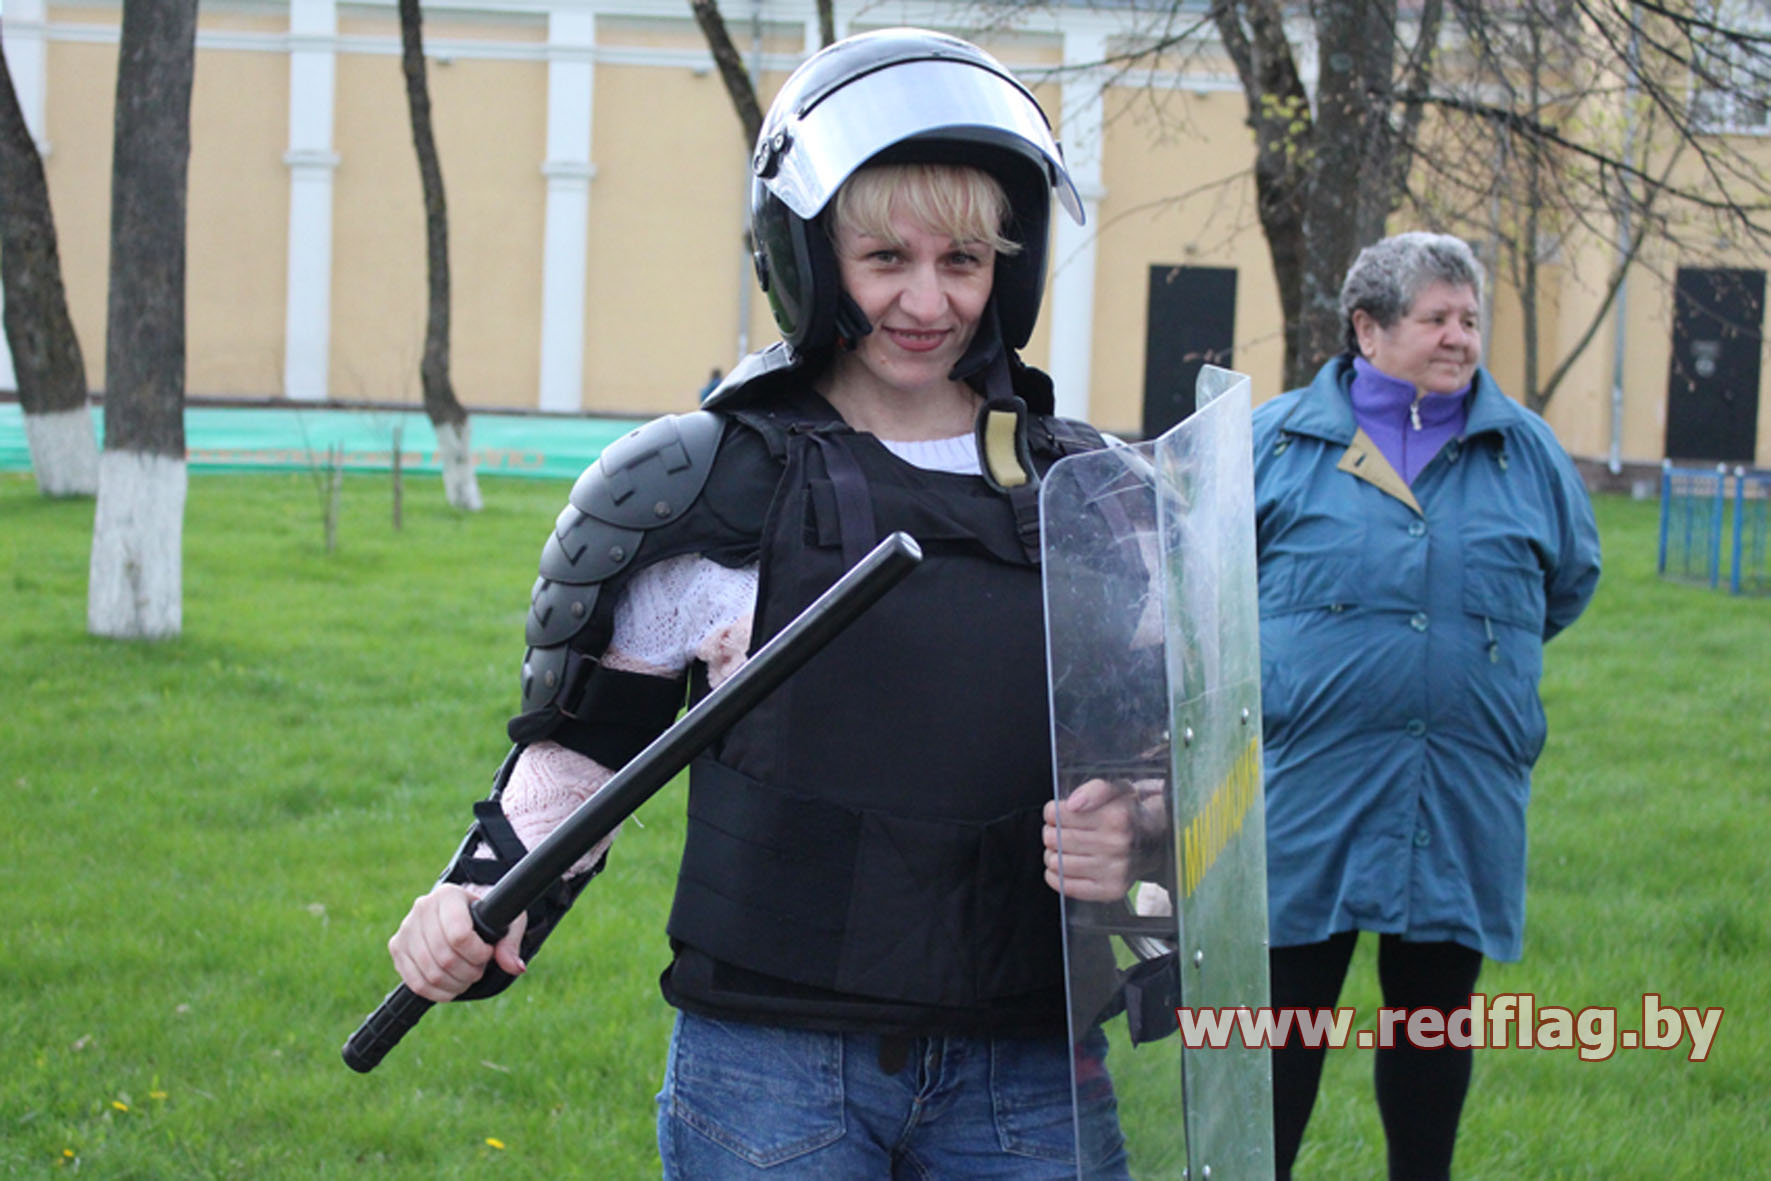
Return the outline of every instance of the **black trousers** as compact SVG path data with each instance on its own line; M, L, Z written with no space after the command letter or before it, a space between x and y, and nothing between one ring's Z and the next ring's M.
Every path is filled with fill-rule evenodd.
M1376 1097L1385 1130L1390 1181L1436 1181L1448 1178L1458 1125L1474 1058L1468 1047L1419 1048L1408 1044L1397 1025L1397 1045L1373 1050ZM1479 951L1450 942L1410 942L1389 934L1380 936L1378 972L1385 1007L1430 1008L1446 1013L1469 1004L1483 960ZM1336 1007L1359 933L1348 930L1320 943L1269 949L1272 1006L1323 1009ZM1318 1091L1326 1047L1307 1047L1294 1041L1273 1051L1276 1176L1281 1181L1288 1181Z

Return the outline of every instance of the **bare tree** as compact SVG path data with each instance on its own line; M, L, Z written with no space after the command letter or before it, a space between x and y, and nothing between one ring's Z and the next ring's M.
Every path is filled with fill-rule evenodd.
M1423 89L1431 79L1442 12L1442 0L1424 0L1409 27L1402 26L1398 1L1319 5L1312 26L1320 75L1313 101L1305 87L1286 7L1277 0L1216 0L1210 11L1212 24L1242 83L1256 140L1257 206L1275 270L1285 325L1285 381L1301 385L1323 361L1343 347L1337 302L1340 280L1359 249L1382 235L1387 220L1399 204L1414 156L1418 114L1398 111L1395 94L1400 85Z
M835 41L835 27L833 5L833 0L816 0L816 7L819 23L821 46L828 46Z
M738 118L746 154L750 151L760 131L763 115L752 79L739 51L730 36L726 23L716 0L690 0L691 9L707 43L734 111Z
M762 125L763 113L756 90L756 80L752 78L740 52L733 41L717 0L689 0L691 9L707 43L740 126L746 154L754 147ZM829 46L835 39L833 0L817 0L816 4L822 45Z
M1425 0L1308 5L1272 0L1214 0L1208 22L1242 82L1254 141L1257 210L1274 268L1286 331L1286 384L1302 384L1327 357L1343 348L1333 296L1352 257L1399 216L1409 224L1457 232L1485 244L1524 306L1526 403L1541 410L1599 331L1624 280L1654 245L1672 245L1686 257L1714 257L1716 243L1766 243L1771 182L1719 129L1718 107L1744 108L1755 129L1771 125L1771 35L1742 21L1742 13L1771 21L1763 0L1704 0L1680 7L1640 0ZM1591 314L1560 356L1548 356L1537 323L1547 292L1541 263L1563 243L1601 245L1605 273L1581 276ZM1118 59L1121 67L1207 46L1203 28L1174 10L1157 27L1178 32L1148 36ZM1317 68L1314 88L1302 67L1312 54Z
M56 231L41 159L16 93L3 50L0 46L0 281L4 290L4 329L13 360L33 471L41 493L51 496L95 495L99 482L99 462L82 353L68 310L61 276Z
M447 209L441 169L432 126L419 0L398 0L402 42L402 67L423 193L427 247L427 313L425 343L420 368L423 405L436 433L447 501L459 510L478 511L483 505L474 472L468 417L454 393L450 373L450 332L451 300Z
M1634 0L1517 0L1503 6L1453 0L1464 68L1401 96L1403 103L1431 113L1434 131L1450 149L1421 155L1422 166L1410 180L1410 201L1427 217L1491 242L1491 252L1522 304L1524 386L1519 395L1533 409L1543 410L1603 325L1631 269L1639 268L1647 245L1688 262L1718 258L1718 246L1771 245L1771 179L1740 151L1717 104L1758 104L1747 117L1762 128L1771 86L1767 31L1736 23L1750 5L1700 4L1675 9ZM1560 357L1546 354L1538 315L1553 297L1544 284L1544 260L1558 256L1567 264L1581 242L1601 244L1602 271L1579 278L1598 299Z
M1254 142L1256 208L1275 274L1285 332L1285 381L1300 385L1344 345L1337 307L1338 287L1355 254L1397 221L1460 233L1484 244L1524 306L1525 403L1541 411L1602 326L1627 276L1642 264L1649 245L1674 246L1687 257L1714 257L1717 242L1771 244L1771 181L1724 135L1726 112L1744 109L1754 129L1771 128L1771 7L1762 0L1703 0L1677 6L1642 0L1372 0L1360 3L1298 3L1281 0L1214 0L1202 19L1191 7L1152 11L1146 37L1130 36L1111 62L1125 76L1178 54L1221 51L1233 63L1243 88ZM1604 273L1580 278L1593 293L1589 317L1559 356L1547 356L1537 313L1548 297L1542 260L1561 243L1579 240L1603 246ZM750 144L761 122L753 85L713 0L691 0ZM991 0L998 17L1041 6L1045 0ZM1313 87L1303 66L1315 62Z
M88 628L94 634L123 638L159 638L181 631L181 541L187 475L183 414L185 387L185 243L191 95L194 69L197 0L125 0L119 51L114 124L106 362L105 449L101 460L89 579Z

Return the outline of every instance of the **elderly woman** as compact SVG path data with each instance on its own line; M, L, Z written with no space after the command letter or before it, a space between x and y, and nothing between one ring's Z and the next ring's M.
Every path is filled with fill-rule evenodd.
M1378 972L1386 1007L1451 1011L1468 1005L1484 957L1515 961L1522 952L1529 777L1547 734L1538 688L1544 643L1579 617L1598 583L1599 545L1591 505L1573 466L1544 421L1507 398L1479 363L1482 270L1463 241L1446 235L1407 232L1371 245L1356 258L1340 293L1348 351L1325 364L1311 384L1261 405L1254 418L1273 1005L1319 1009L1335 1007L1359 931L1378 933ZM1469 1048L1408 1045L1397 1025L1397 1044L1376 1049L1374 1074L1393 1178L1447 1177L1472 1066ZM1294 1044L1274 1051L1277 1175L1288 1176L1315 1098L1325 1051Z
M1019 362L1039 309L1052 195L1080 209L1038 104L993 58L961 40L916 30L885 30L840 41L803 63L778 94L753 156L752 224L758 267L784 340L744 360L694 414L655 421L615 445L579 480L543 554L529 626L522 712L509 726L518 750L443 883L415 902L389 947L404 983L431 1001L488 995L517 975L599 861L599 849L493 947L475 935L467 903L674 719L686 696L719 683L884 535L907 530L925 547L918 571L728 732L689 772L687 835L670 919L662 995L678 1011L657 1105L661 1172L678 1178L913 1176L1059 1178L1125 1175L1125 1159L1098 1031L1075 1062L1066 1022L1058 895L1045 885L1044 809L1053 792L1034 502L1039 476L1064 454L1102 445L1095 431L1054 417L1051 381ZM1113 848L1114 808L1082 802L1065 820ZM1081 1117L1072 1110L1072 1066L1085 1078ZM595 997L587 997L585 1037L594 1039Z

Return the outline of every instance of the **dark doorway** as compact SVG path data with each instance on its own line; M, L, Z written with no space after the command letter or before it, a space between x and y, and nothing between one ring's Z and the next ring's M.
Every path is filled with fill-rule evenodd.
M1237 276L1235 268L1154 265L1150 266L1142 431L1145 438L1154 438L1191 414L1195 407L1195 381L1203 364L1232 367Z
M1763 270L1681 268L1677 273L1664 454L1673 459L1752 463L1757 429L1765 284Z

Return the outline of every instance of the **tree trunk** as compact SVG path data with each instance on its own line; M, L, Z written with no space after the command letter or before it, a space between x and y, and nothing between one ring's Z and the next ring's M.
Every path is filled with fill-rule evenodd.
M197 0L125 0L119 54L114 134L106 363L105 448L101 463L89 583L88 628L94 634L124 638L172 637L181 630L181 546L186 477L183 413L185 369L185 224Z
M1302 383L1293 376L1298 372L1296 327L1300 324L1303 260L1304 195L1308 181L1307 165L1312 155L1313 115L1284 30L1283 15L1271 0L1220 1L1213 6L1212 17L1222 42L1235 65L1243 88L1256 143L1255 176L1258 214L1273 266L1280 300L1285 349L1284 370L1288 387Z
M1359 249L1382 236L1386 219L1396 201L1386 182L1392 175L1393 138L1390 131L1397 3L1380 4L1326 4L1319 11L1320 64L1311 180L1304 216L1302 284L1294 371L1288 373L1288 384L1301 384L1324 362L1346 348L1338 301L1340 283Z
M450 318L451 304L447 210L441 169L433 133L418 0L399 0L403 71L424 199L427 246L428 302L425 343L421 364L421 383L424 408L435 429L447 503L460 510L477 511L483 506L473 467L468 416L454 394L450 374Z
M32 467L41 493L51 496L88 496L98 492L99 461L81 349L68 312L60 269L56 233L41 159L17 97L4 54L0 49L0 234L0 282L4 291L4 329L13 359Z
M1539 395L1539 360L1541 344L1539 317L1541 295L1539 257L1542 157L1538 145L1528 142L1525 179L1526 217L1522 257L1524 279L1520 285L1521 313L1524 324L1523 356L1523 402L1534 409L1543 405ZM1533 123L1539 122L1544 115L1542 85L1543 51L1536 20L1527 19L1526 36L1529 49L1527 76L1528 112Z
M1222 45L1238 71L1256 141L1254 172L1259 216L1273 265L1285 334L1284 379L1287 388L1305 384L1325 360L1346 348L1337 297L1345 272L1360 248L1383 235L1388 216L1398 205L1406 180L1409 144L1392 127L1397 56L1396 3L1319 5L1314 13L1320 66L1315 105L1310 104L1286 30L1285 7L1277 0L1216 0L1209 13ZM1426 0L1419 12L1420 39L1406 61L1412 85L1423 88L1430 77L1443 0ZM1413 109L1404 113L1401 135L1411 134L1420 116Z
M746 155L753 149L762 125L763 115L752 80L731 37L716 0L690 0L690 7L707 43L733 108L740 121Z

